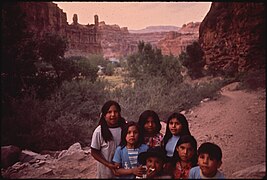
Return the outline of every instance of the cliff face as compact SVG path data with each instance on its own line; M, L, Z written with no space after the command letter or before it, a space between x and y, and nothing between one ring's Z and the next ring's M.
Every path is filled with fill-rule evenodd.
M66 37L69 42L68 50L65 55L67 56L74 55L87 55L93 53L101 53L102 51L100 44L99 38L99 34L97 32L97 25L93 24L91 25L82 25L78 23L77 17L72 19L75 21L69 25L67 21L66 13L65 13L55 4L51 2L19 2L17 4L25 15L28 30L34 32L40 37L47 33L54 33L59 35L63 37ZM95 17L96 24L97 24L98 16Z
M58 8L56 4L48 2L19 2L17 5L19 6L21 10L25 13L26 17L25 16L28 30L36 33L40 35L42 35L47 32L61 34L59 35L63 35L65 32L64 30L68 24L67 22L67 18L66 14L62 10Z
M265 3L217 3L213 2L210 10L201 24L199 32L199 40L204 52L204 59L207 65L207 68L213 71L221 71L242 72L251 69L258 69L265 68L266 40L265 32L266 34Z
M160 40L158 44L158 48L162 50L162 54L166 55L170 55L171 54L175 56L179 56L183 50L184 52L187 46L191 44L195 41L198 41L199 35L199 30L200 22L196 22L196 23L191 22L187 24L184 24L182 28L179 29L178 32L170 32L166 35L164 39Z
M99 23L98 29L97 29L100 35L99 40L100 38L101 45L103 52L104 57L107 58L115 57L117 58L125 56L135 51L137 46L137 42L135 41L132 42L129 37L130 35L127 28L121 28L117 25L106 25L104 21L103 21Z
M196 28L194 23L190 23L180 29L180 33L174 32L161 32L139 33L129 33L127 27L120 28L118 25L106 25L104 21L98 23L98 17L96 14L94 24L81 25L78 21L78 16L74 14L72 23L68 25L66 13L54 3L50 2L18 2L17 5L19 6L26 16L26 23L28 30L33 32L40 37L47 33L54 33L60 35L68 40L69 46L65 56L86 56L90 54L102 53L106 59L113 57L117 58L124 57L136 51L139 41L143 41L150 44L154 47L162 49L163 54L168 54L179 55L184 48L194 40L198 38L198 25Z

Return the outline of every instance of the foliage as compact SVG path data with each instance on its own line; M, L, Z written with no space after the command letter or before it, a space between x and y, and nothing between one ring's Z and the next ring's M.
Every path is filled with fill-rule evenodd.
M37 43L35 38L32 34L28 32L25 23L25 16L22 12L18 6L16 6L17 2L4 2L2 8L2 30L1 34L2 39L1 46L2 44L1 59L1 78L2 82L1 86L2 96L5 97L11 96L12 97L21 97L24 93L27 88L32 84L32 80L37 70L33 63L37 60Z
M70 57L65 59L67 60L64 60L65 72L66 78L63 78L69 81L73 80L74 79L78 80L81 79L85 79L85 78L92 82L95 82L97 78L97 74L98 68L95 64L91 62L91 60L85 57L79 56L74 56ZM67 71L66 69L67 67ZM67 77L68 76L70 77Z
M186 53L187 54L183 53L179 56L179 59L181 59L183 65L188 68L188 73L192 79L195 79L200 77L203 76L202 70L204 65L203 58L202 60L203 52L201 48L201 47L197 41L194 41L192 44L187 46L186 49Z
M260 69L262 70L253 70L246 72L239 73L236 77L237 80L241 82L240 90L241 89L255 90L259 88L263 88L266 89L266 74L265 69Z
M169 82L176 80L174 81L180 82L182 81L182 77L180 73L181 64L179 63L178 59L173 56L163 56L160 49L154 48L151 47L153 46L149 43L145 44L142 40L138 45L138 52L129 56L127 59L127 69L129 73L129 76L132 77L137 80L140 79L146 79L147 76L158 77L162 76Z
M161 77L154 77L150 76L146 79L135 81L134 87L118 88L110 94L110 98L117 100L121 104L124 117L128 120L138 121L139 116L143 111L148 109L152 109L158 113L160 117L164 120L173 112L179 112L183 110L186 110L200 103L201 100L205 98L211 98L216 97L219 89L224 85L224 81L219 80L209 83L196 85L192 85L185 83L168 82L165 78Z
M13 99L9 101L3 109L2 122L2 132L1 141L2 145L7 145L11 144L16 145L22 148L27 148L38 152L45 149L54 150L65 149L76 142L80 142L83 146L86 145L88 146L91 139L91 133L98 123L100 108L107 99L106 94L108 93L104 89L104 84L97 82L93 83L87 80L80 80L82 81L64 82L58 91L53 94L49 100L43 100L37 99L33 91L32 95L28 95L21 99Z

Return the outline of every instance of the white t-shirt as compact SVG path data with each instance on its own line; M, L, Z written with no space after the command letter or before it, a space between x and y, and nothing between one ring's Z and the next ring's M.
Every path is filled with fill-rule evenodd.
M112 159L114 155L116 148L119 144L121 140L121 129L120 127L114 128L109 128L113 136L113 139L114 140L105 142L102 136L101 131L101 126L99 125L94 131L92 137L91 147L98 150L101 150L102 155L104 156L107 161L112 162ZM115 177L112 171L107 167L101 163L97 161L97 178L102 178L106 179L111 178L115 178Z

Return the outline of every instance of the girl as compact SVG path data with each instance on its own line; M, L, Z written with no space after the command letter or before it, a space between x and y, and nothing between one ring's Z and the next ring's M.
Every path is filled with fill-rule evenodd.
M140 131L143 132L144 132L144 143L148 145L150 147L161 146L163 138L163 134L160 133L161 127L161 125L159 117L157 113L151 110L146 110L140 115L138 123L140 127Z
M184 135L191 135L190 130L189 132L188 122L186 118L183 114L177 113L175 112L168 118L166 127L166 131L165 135L163 139L163 146L166 151L167 161L165 165L166 168L165 169L170 171L173 167L172 165L174 164L173 159L172 159L175 149L177 143L180 137Z
M176 162L175 167L173 174L174 178L177 179L188 179L189 175L189 172L191 168L196 166L197 164L197 143L196 139L192 136L188 135L183 135L178 141L176 145L176 150L173 157L174 161Z
M105 178L103 179L115 178L114 174L117 167L111 162L116 148L119 144L121 140L121 127L125 124L125 120L121 116L121 106L116 102L111 100L106 102L103 106L101 110L101 115L100 119L99 124L94 131L92 136L91 149L91 154L97 161L97 178Z
M125 179L134 178L137 176L141 176L146 173L145 172L145 168L144 170L141 166L140 167L137 161L138 155L139 153L147 151L148 147L146 144L142 144L143 142L143 138L140 134L140 129L137 123L136 123L132 121L126 124L122 130L121 141L120 145L117 147L113 158L113 161L117 167L121 167L120 168L116 170L116 174L122 178Z

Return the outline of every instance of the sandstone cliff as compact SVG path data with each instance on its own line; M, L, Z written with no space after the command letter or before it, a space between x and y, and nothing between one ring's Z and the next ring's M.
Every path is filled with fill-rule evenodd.
M266 9L264 3L232 3L213 2L210 10L201 24L199 32L199 40L204 52L204 59L207 65L207 68L214 72L221 72L228 71L228 73L242 72L251 69L260 69L265 68L266 41L266 23L265 14Z
M175 56L179 56L181 53L181 52L186 50L186 46L190 45L191 44L195 41L198 41L199 34L199 30L200 22L196 22L196 23L191 22L187 24L185 24L176 32L173 31L168 33L164 39L160 40L158 44L158 48L162 50L162 54L166 55L170 55L171 54Z
M26 24L28 31L34 32L39 38L47 33L54 33L66 38L69 42L68 52L66 52L66 56L73 55L87 55L93 53L101 53L102 49L101 48L99 38L98 40L99 35L96 29L98 17L95 15L95 24L87 25L82 25L78 23L78 17L72 19L76 22L71 23L73 24L68 24L67 21L66 13L61 9L55 3L49 2L18 2L13 4L14 6L18 6L21 10L25 17Z

